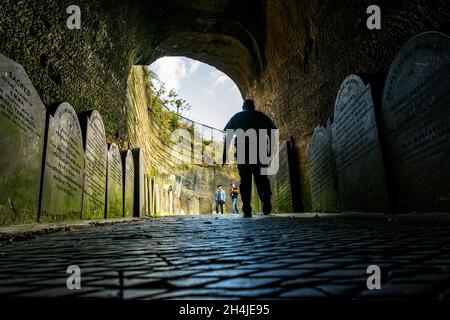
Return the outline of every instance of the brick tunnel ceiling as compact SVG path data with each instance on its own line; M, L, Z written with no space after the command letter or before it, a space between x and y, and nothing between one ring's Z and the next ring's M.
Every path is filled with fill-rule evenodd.
M264 1L259 0L243 1L239 0L191 1L170 0L159 3L157 9L150 4L147 9L151 14L152 22L150 26L153 35L157 35L155 49L143 55L136 64L148 64L164 56L185 56L212 65L226 74L235 81L241 92L245 94L246 88L253 86L260 75L265 63L262 49L264 44L264 11L265 6Z

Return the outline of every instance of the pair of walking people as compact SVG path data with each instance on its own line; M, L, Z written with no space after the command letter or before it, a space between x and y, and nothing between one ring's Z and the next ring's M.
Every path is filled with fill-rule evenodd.
M224 214L223 207L224 203L225 205L226 195L226 194L221 185L218 185L216 191L214 195L214 198L216 206L216 213L219 213L219 209L220 209L220 213ZM239 192L235 184L231 184L230 189L230 194L229 194L232 201L232 213L235 214L239 214L238 204L238 200Z

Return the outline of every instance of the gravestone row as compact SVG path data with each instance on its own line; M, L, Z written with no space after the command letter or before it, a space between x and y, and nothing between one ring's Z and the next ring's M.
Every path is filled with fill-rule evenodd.
M0 225L36 222L49 222L65 220L92 219L129 217L135 214L141 216L145 213L143 194L144 159L140 149L126 150L121 153L117 145L111 144L108 149L102 116L96 111L77 114L70 104L65 103L49 108L45 107L22 66L8 58L0 54L0 149Z
M377 93L372 90L370 81L364 82L358 75L350 75L343 82L338 93L334 108L333 121L327 128L319 127L315 129L312 142L308 147L308 171L313 209L319 211L367 211L386 212L390 210L397 212L426 211L450 211L450 131L450 38L438 32L427 32L414 37L399 52L388 73L379 105L373 102Z

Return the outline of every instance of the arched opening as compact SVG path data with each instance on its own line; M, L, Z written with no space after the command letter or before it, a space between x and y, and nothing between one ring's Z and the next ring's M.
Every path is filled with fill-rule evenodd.
M221 130L224 128L227 122L233 115L241 110L243 100L242 96L233 80L224 73L214 67L199 61L180 56L173 56L158 59L149 66L154 94L158 94L160 98L166 101L166 107L191 120L204 125Z
M242 96L237 86L231 78L212 66L186 57L172 56L159 59L149 66L133 66L128 85L128 108L132 119L130 123L130 140L133 146L141 146L145 156L146 173L156 186L151 191L150 199L157 198L154 202L160 204L158 208L148 206L153 210L150 214L164 215L169 214L187 215L212 214L214 207L214 193L217 185L222 185L226 188L233 183L239 183L236 166L221 166L224 135L223 129L231 117L242 110ZM232 213L231 202L225 204L225 213ZM172 189L172 196L167 196L168 189Z

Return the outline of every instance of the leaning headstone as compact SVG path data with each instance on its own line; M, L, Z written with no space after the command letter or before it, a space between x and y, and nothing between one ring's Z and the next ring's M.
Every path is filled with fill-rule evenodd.
M343 82L339 90L334 109L334 122L332 126L332 137L336 161L336 165L341 211L359 211L384 212L388 210L388 204L386 188L385 174L374 107L371 85L366 85L360 77L355 75L350 75Z
M148 214L150 211L150 206L149 195L150 191L149 186L149 176L146 174L144 174L144 190L145 208L145 212Z
M279 167L277 172L273 175L268 176L271 185L272 197L272 205L274 213L286 213L293 212L293 196L291 184L292 183L291 179L292 177L290 169L290 142L288 141L280 143L278 155L278 160Z
M134 189L135 190L134 195L134 215L138 217L142 217L146 214L145 209L145 200L144 173L145 169L144 162L144 158L142 150L140 148L132 149L133 158L134 162L135 180Z
M107 148L104 124L100 114L96 111L90 111L80 114L80 121L83 133L85 152L85 173L83 193L83 197L82 218L86 220L101 219L105 217L107 158L108 151Z
M45 130L46 109L22 66L0 54L0 192L0 225L35 222L37 221L42 164L42 158Z
M107 172L107 195L106 202L107 202L106 209L107 207L106 216L108 218L119 218L123 217L123 172L121 156L119 149L116 144L112 143L109 147L108 153Z
M322 126L315 128L313 134L312 143L307 148L307 154L308 156L307 163L310 186L312 209L315 212L339 212L339 196L337 186L336 166L334 154L332 146L331 124L329 120L326 128Z
M82 133L77 114L69 103L63 103L56 108L49 109L46 153L43 180L40 220L42 222L48 222L66 220L76 220L81 218L84 164L84 151L83 146Z
M133 217L134 207L134 182L135 176L134 163L132 153L129 149L122 152L123 174L123 188L124 210L124 217Z
M391 67L386 80L382 100L381 118L384 138L386 145L389 175L389 183L397 210L404 211L450 211L450 205L450 38L443 34L435 32L428 32L414 37L400 50Z

